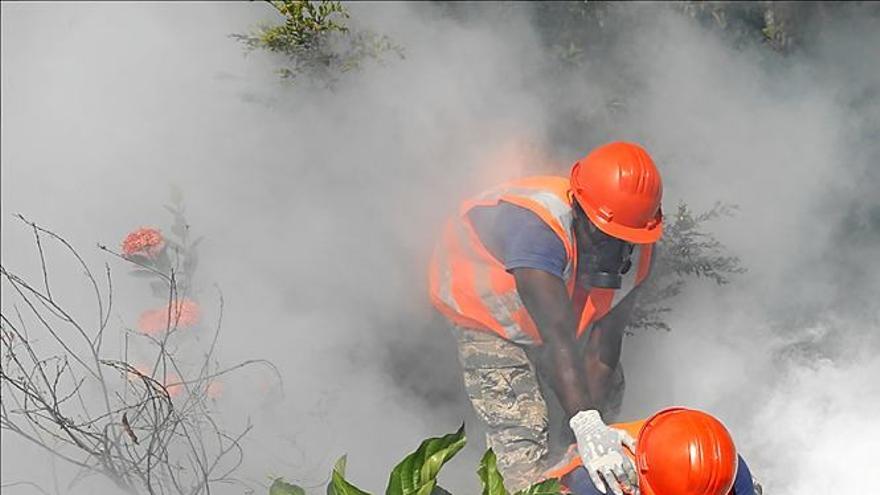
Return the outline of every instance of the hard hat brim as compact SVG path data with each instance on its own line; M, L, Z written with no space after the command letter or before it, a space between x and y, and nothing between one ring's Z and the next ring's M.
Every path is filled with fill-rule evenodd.
M656 242L662 237L663 229L663 223L661 218L652 228L635 228L608 221L598 214L596 210L585 204L579 202L584 211L596 227L606 234L619 239L635 244L651 244Z

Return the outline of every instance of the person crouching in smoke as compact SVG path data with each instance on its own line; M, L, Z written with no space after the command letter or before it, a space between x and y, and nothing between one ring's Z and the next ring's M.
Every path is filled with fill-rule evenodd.
M545 478L559 478L564 491L575 495L595 495L624 492L645 495L761 495L764 488L753 478L745 461L738 453L730 433L718 419L702 411L678 407L660 410L648 419L611 425L611 433L628 446L623 459L617 459L618 452L603 453L595 449L586 430L592 421L588 418L596 411L580 412L569 422L578 440L558 464L545 473ZM614 471L619 464L624 464L624 471Z
M599 147L574 164L569 177L541 176L511 180L463 202L446 224L432 258L429 273L431 302L447 319L456 338L467 393L479 417L487 425L487 442L497 455L499 469L514 491L534 483L545 469L549 454L548 411L538 373L539 369L563 408L566 421L580 411L596 409L593 427L602 450L623 453L618 437L604 434L619 410L625 385L620 359L623 335L641 285L650 274L654 243L662 236L661 177L650 155L636 143L614 142Z

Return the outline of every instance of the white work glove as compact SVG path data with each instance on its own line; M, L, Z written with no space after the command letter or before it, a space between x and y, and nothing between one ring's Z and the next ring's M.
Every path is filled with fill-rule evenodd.
M606 482L615 495L623 495L622 485L627 492L635 495L639 494L637 474L633 463L623 450L623 445L635 452L635 440L624 431L612 428L605 424L596 410L579 412L571 418L570 425L576 437L578 449L584 466L597 490L604 494L606 493Z

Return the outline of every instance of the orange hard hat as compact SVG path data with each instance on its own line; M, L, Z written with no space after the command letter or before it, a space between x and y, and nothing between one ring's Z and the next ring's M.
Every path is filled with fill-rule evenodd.
M737 471L738 459L734 443L728 431L718 419L704 412L682 408L671 408L660 411L646 421L639 432L636 447L636 461L641 491L647 495L728 495L734 483Z
M640 145L624 142L613 142L599 147L575 163L571 172L571 186L575 199L593 223L606 234L636 244L646 244L656 242L662 235L662 214L661 210L662 184L661 177L650 155Z

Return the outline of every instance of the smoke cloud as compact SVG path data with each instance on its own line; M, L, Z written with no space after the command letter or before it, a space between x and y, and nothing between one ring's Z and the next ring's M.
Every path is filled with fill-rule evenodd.
M425 270L439 227L458 201L500 180L528 173L566 173L569 164L598 144L615 139L639 141L654 155L664 176L666 213L681 199L698 211L719 200L740 205L739 215L713 224L714 232L750 271L725 286L691 282L669 319L671 333L643 333L627 338L623 357L628 386L622 417L633 419L674 404L704 408L723 418L770 494L852 492L880 484L871 454L880 444L879 410L880 240L880 33L876 20L853 7L808 34L804 50L782 58L759 46L737 46L674 10L657 5L616 5L608 14L626 28L575 68L562 69L545 45L530 4L457 7L385 3L349 5L355 22L392 37L406 53L347 76L332 91L307 85L283 86L273 72L279 61L257 51L248 55L228 36L275 17L269 6L249 3L2 4L2 252L4 264L34 276L39 268L29 231L11 216L16 211L64 235L97 267L108 259L93 244L115 245L133 227L170 223L162 206L172 183L183 190L193 231L206 235L200 270L222 289L226 304L220 355L225 362L263 357L277 364L285 381L284 395L268 396L253 385L263 377L246 374L229 385L219 407L233 426L252 420L243 477L258 485L277 475L312 487L321 484L338 455L349 454L348 478L368 491L382 490L391 467L422 440L468 424L469 446L441 475L441 484L455 493L475 490L483 439L461 386L455 345L427 300ZM3 433L3 482L45 479L45 454ZM60 463L61 493L114 493L95 479L66 492ZM142 297L119 269L117 298ZM138 305L122 303L118 320L132 323Z

